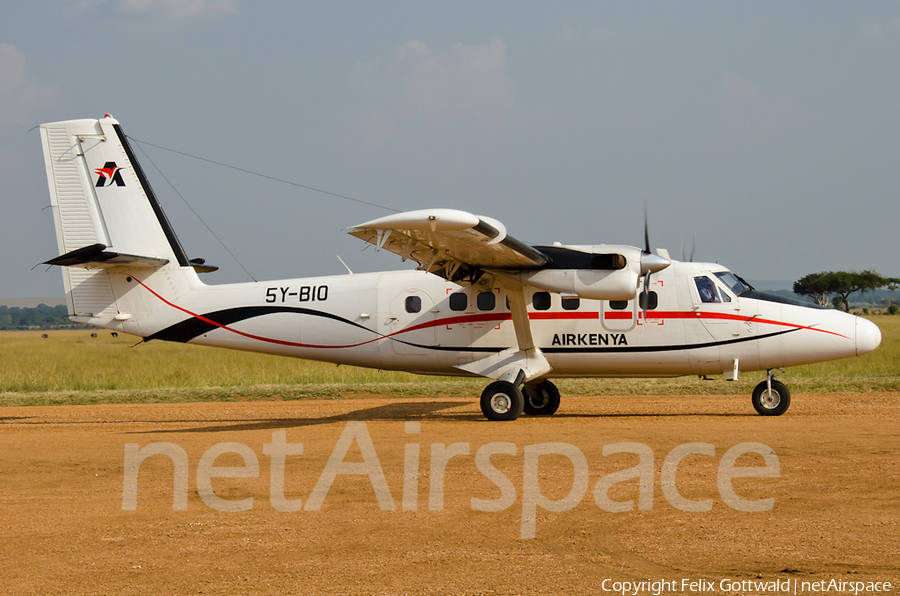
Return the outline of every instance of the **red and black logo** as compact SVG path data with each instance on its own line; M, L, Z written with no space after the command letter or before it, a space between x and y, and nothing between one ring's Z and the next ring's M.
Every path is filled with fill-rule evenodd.
M121 176L121 168L117 166L115 162L106 162L102 168L95 169L95 173L98 174L98 178L95 187L103 187L110 186L114 184L118 186L126 186Z

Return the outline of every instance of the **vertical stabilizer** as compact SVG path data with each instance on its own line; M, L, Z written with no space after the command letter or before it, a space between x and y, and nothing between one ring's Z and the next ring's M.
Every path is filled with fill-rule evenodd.
M108 115L99 120L73 120L40 125L40 130L60 256L46 262L62 267L70 317L99 326L122 315L116 302L121 299L115 275L131 271L175 270L192 267L187 257L147 180L118 122Z
M117 121L108 116L100 120L74 120L40 125L52 205L54 209L60 255L65 256L77 250L102 244L107 253L149 258L155 262L165 261L189 267L188 260Z

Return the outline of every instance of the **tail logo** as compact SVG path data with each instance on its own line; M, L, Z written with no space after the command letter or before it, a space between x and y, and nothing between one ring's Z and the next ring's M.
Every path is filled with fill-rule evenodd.
M106 162L102 168L95 169L95 173L98 174L98 178L95 187L102 187L111 186L114 184L118 186L126 186L121 176L121 168L117 166L115 162Z

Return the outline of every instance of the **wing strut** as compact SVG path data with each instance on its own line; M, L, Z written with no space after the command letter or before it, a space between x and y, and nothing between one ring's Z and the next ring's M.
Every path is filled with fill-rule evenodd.
M505 284L518 346L464 365L456 366L461 370L489 378L510 382L517 386L548 374L553 369L541 351L535 344L527 311L524 289L521 285L514 286Z

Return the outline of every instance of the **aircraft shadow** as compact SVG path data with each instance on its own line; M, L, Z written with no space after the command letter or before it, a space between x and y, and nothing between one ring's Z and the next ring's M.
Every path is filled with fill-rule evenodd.
M405 403L389 404L336 415L317 418L296 418L272 419L253 421L235 421L206 427L177 429L138 431L130 434L190 433L210 433L228 431L246 431L304 427L350 421L407 421L425 418L439 411L472 404L469 402L455 402ZM476 420L483 417L478 413L461 413L450 417L454 420Z
M758 418L758 414L752 413L705 412L701 411L686 411L682 412L653 413L651 412L634 412L630 413L626 412L610 413L584 414L578 413L557 413L547 418L571 418L584 419L591 418L608 419L621 418L667 418L700 417L749 418Z
M208 433L235 431L271 430L303 427L351 421L413 421L419 419L439 419L443 421L482 421L489 423L480 412L441 413L439 417L432 416L437 412L471 404L472 402L447 401L449 402L409 403L396 403L372 407L336 415L314 418L283 418L259 420L236 420L203 427L138 431L128 434ZM548 419L611 419L634 418L638 419L699 417L710 418L757 418L753 412L740 413L691 411L660 413L642 412L591 413L593 414L558 412Z

